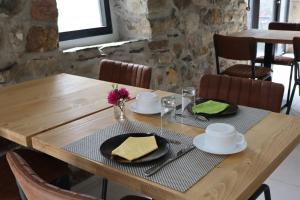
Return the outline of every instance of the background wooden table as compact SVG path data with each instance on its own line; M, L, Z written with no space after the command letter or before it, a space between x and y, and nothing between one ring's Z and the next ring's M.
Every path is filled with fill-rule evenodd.
M248 29L250 30L245 30L243 31L230 34L230 36L241 37L254 37L257 41L258 42L271 43L275 44L279 43L286 44L292 44L292 42L294 37L300 37L300 31L294 31L274 30L270 30L252 29Z
M136 191L150 196L155 199L170 200L178 199L225 200L243 200L247 199L290 153L298 143L300 131L300 119L295 117L288 116L280 114L271 113L264 119L247 132L246 137L248 143L248 147L244 152L229 156L225 160L185 193L179 192L144 179L116 169L112 167L92 161L73 153L63 150L64 146L76 141L88 135L94 134L98 130L107 127L115 123L112 109L108 109L65 125L38 135L32 138L33 148L53 156L73 165L100 176L103 176L113 181L128 187ZM150 124L157 127L160 127L160 118L156 115L148 116L136 114L127 110L126 116L130 119ZM174 123L169 128L177 132L183 133L187 135L194 136L203 133L202 129L181 124ZM162 92L157 92L161 95L166 95Z
M252 29L248 29L250 30L245 30L243 31L230 34L230 36L241 37L253 37L255 38L257 42L261 42L266 43L265 50L265 57L264 66L270 68L271 66L272 61L274 57L274 53L275 49L274 48L274 44L292 44L293 42L293 38L296 37L300 37L300 31L295 31L275 30L268 30Z
M42 132L59 126L111 107L107 102L107 98L108 91L112 89L111 83L67 74L60 74L43 79L25 82L24 83L0 89L0 136L8 139L22 145L27 146L31 145L31 137ZM135 97L137 93L148 89L124 86L129 90L131 97Z

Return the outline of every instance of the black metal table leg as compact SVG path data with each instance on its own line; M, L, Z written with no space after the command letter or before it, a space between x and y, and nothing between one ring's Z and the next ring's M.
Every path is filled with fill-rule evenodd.
M102 200L106 200L107 192L108 180L105 178L103 178L102 183L101 198Z
M271 200L270 188L269 187L267 184L262 184L249 199L250 200L255 200L263 193L264 193L265 199L266 200Z
M271 68L271 65L274 58L275 46L273 44L269 43L265 43L265 50L264 63L264 67ZM272 81L272 77L270 77L267 79L265 80Z

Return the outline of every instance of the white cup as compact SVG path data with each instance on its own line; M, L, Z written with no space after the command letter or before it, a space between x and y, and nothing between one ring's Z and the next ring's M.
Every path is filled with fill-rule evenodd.
M243 138L235 129L235 127L229 124L223 123L213 123L215 124L211 124L206 128L205 135L204 145L209 148L218 151L230 151L235 149L237 145L238 144L243 142Z
M152 108L157 108L160 104L158 95L154 93L150 92L140 92L136 97L136 108L141 111L145 111L146 112L151 111L154 109Z

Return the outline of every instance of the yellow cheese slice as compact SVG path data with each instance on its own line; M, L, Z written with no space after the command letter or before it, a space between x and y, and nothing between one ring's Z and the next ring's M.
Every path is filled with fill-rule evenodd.
M120 145L115 149L112 151L112 155L116 155L121 157L130 161L137 159L157 149L158 147L154 136L149 136L147 137L129 137Z

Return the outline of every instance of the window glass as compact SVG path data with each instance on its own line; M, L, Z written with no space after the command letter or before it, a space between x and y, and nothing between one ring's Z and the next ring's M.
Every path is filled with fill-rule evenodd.
M110 34L112 34L112 25L109 4L109 0L57 0L58 14L59 12L58 20L59 40L64 41L85 38Z
M104 22L102 20L101 9L99 0L57 0L58 12L59 10L58 24L59 32L65 32L92 28L103 27Z

